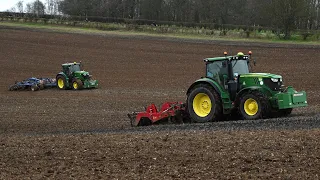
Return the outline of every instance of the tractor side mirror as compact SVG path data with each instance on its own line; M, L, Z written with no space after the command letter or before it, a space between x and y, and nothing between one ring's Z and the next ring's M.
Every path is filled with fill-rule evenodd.
M84 67L82 62L80 60L80 66L82 70Z
M249 51L248 54L249 54L249 58L251 61L252 52L253 51ZM253 60L253 65L256 66L256 62L257 61Z

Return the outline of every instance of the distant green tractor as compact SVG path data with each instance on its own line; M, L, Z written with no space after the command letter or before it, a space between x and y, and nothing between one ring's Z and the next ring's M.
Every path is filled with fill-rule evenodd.
M228 56L226 52L224 57L208 58L204 60L206 64L206 77L203 77L192 84L187 92L187 105L186 109L191 118L195 122L203 122L224 120L227 117L233 117L251 120L262 118L281 117L289 115L293 108L307 106L306 91L297 92L292 86L285 87L283 84L282 76L268 73L250 73L249 68L251 65L251 51L248 56L240 52L235 56Z
M77 63L75 62L73 63L68 63L62 64L62 72L58 73L56 77L57 87L60 89L71 89L76 90L92 88L97 88L98 86L98 82L97 80L93 80L91 75L88 72L81 70L81 63Z

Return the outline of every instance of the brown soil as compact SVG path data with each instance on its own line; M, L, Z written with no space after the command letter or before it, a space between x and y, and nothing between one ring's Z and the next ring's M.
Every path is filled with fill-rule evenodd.
M187 178L217 179L252 178L319 179L319 129L309 130L275 131L224 131L212 132L202 130L137 133L91 133L78 134L77 132L126 129L130 126L126 114L135 110L142 110L145 105L152 103L160 104L165 101L184 101L187 88L204 73L204 65L202 59L221 55L225 50L233 54L239 51L253 51L253 56L257 61L256 72L267 72L284 75L285 84L294 86L298 90L307 90L309 107L294 110L293 114L301 114L310 115L319 112L319 92L320 86L318 78L320 64L317 59L320 55L319 46L275 46L270 44L265 46L247 46L235 43L228 45L177 40L171 41L158 39L118 37L114 36L99 36L7 29L0 29L0 59L1 65L0 102L0 179L20 179L24 178L41 179L47 177L61 179L71 178L82 179L112 178L125 179L150 178L154 179ZM100 89L77 91L61 91L54 89L32 92L27 91L11 92L6 89L17 80L22 80L29 77L54 77L60 70L63 62L83 61L85 68L99 81Z

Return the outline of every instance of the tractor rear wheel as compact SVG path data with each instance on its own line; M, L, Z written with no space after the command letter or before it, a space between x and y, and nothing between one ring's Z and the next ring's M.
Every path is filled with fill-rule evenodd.
M65 88L66 90L66 81L65 77L61 76L63 75L58 75L56 79L58 89L64 90Z
M202 123L212 121L217 121L221 120L223 116L222 107L222 102L218 94L214 88L209 85L204 84L200 84L195 86L187 96L187 106L186 108L192 121L195 122Z
M242 97L240 101L240 109L239 107L240 113L244 119L251 120L253 120L263 118L268 118L266 117L270 116L270 106L268 100L268 98L262 93L258 91L253 91L249 92L243 96Z
M79 90L83 89L83 85L82 81L78 79L74 79L72 82L72 89L75 90Z

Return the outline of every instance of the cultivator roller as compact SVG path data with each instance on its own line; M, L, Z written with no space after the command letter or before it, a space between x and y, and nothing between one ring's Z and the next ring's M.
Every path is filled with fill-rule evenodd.
M144 112L135 112L127 114L130 120L131 126L145 126L162 123L173 123L177 124L181 123L188 122L188 116L185 110L185 104L181 102L165 102L161 107L159 112L155 104L152 104L147 107L146 107Z

